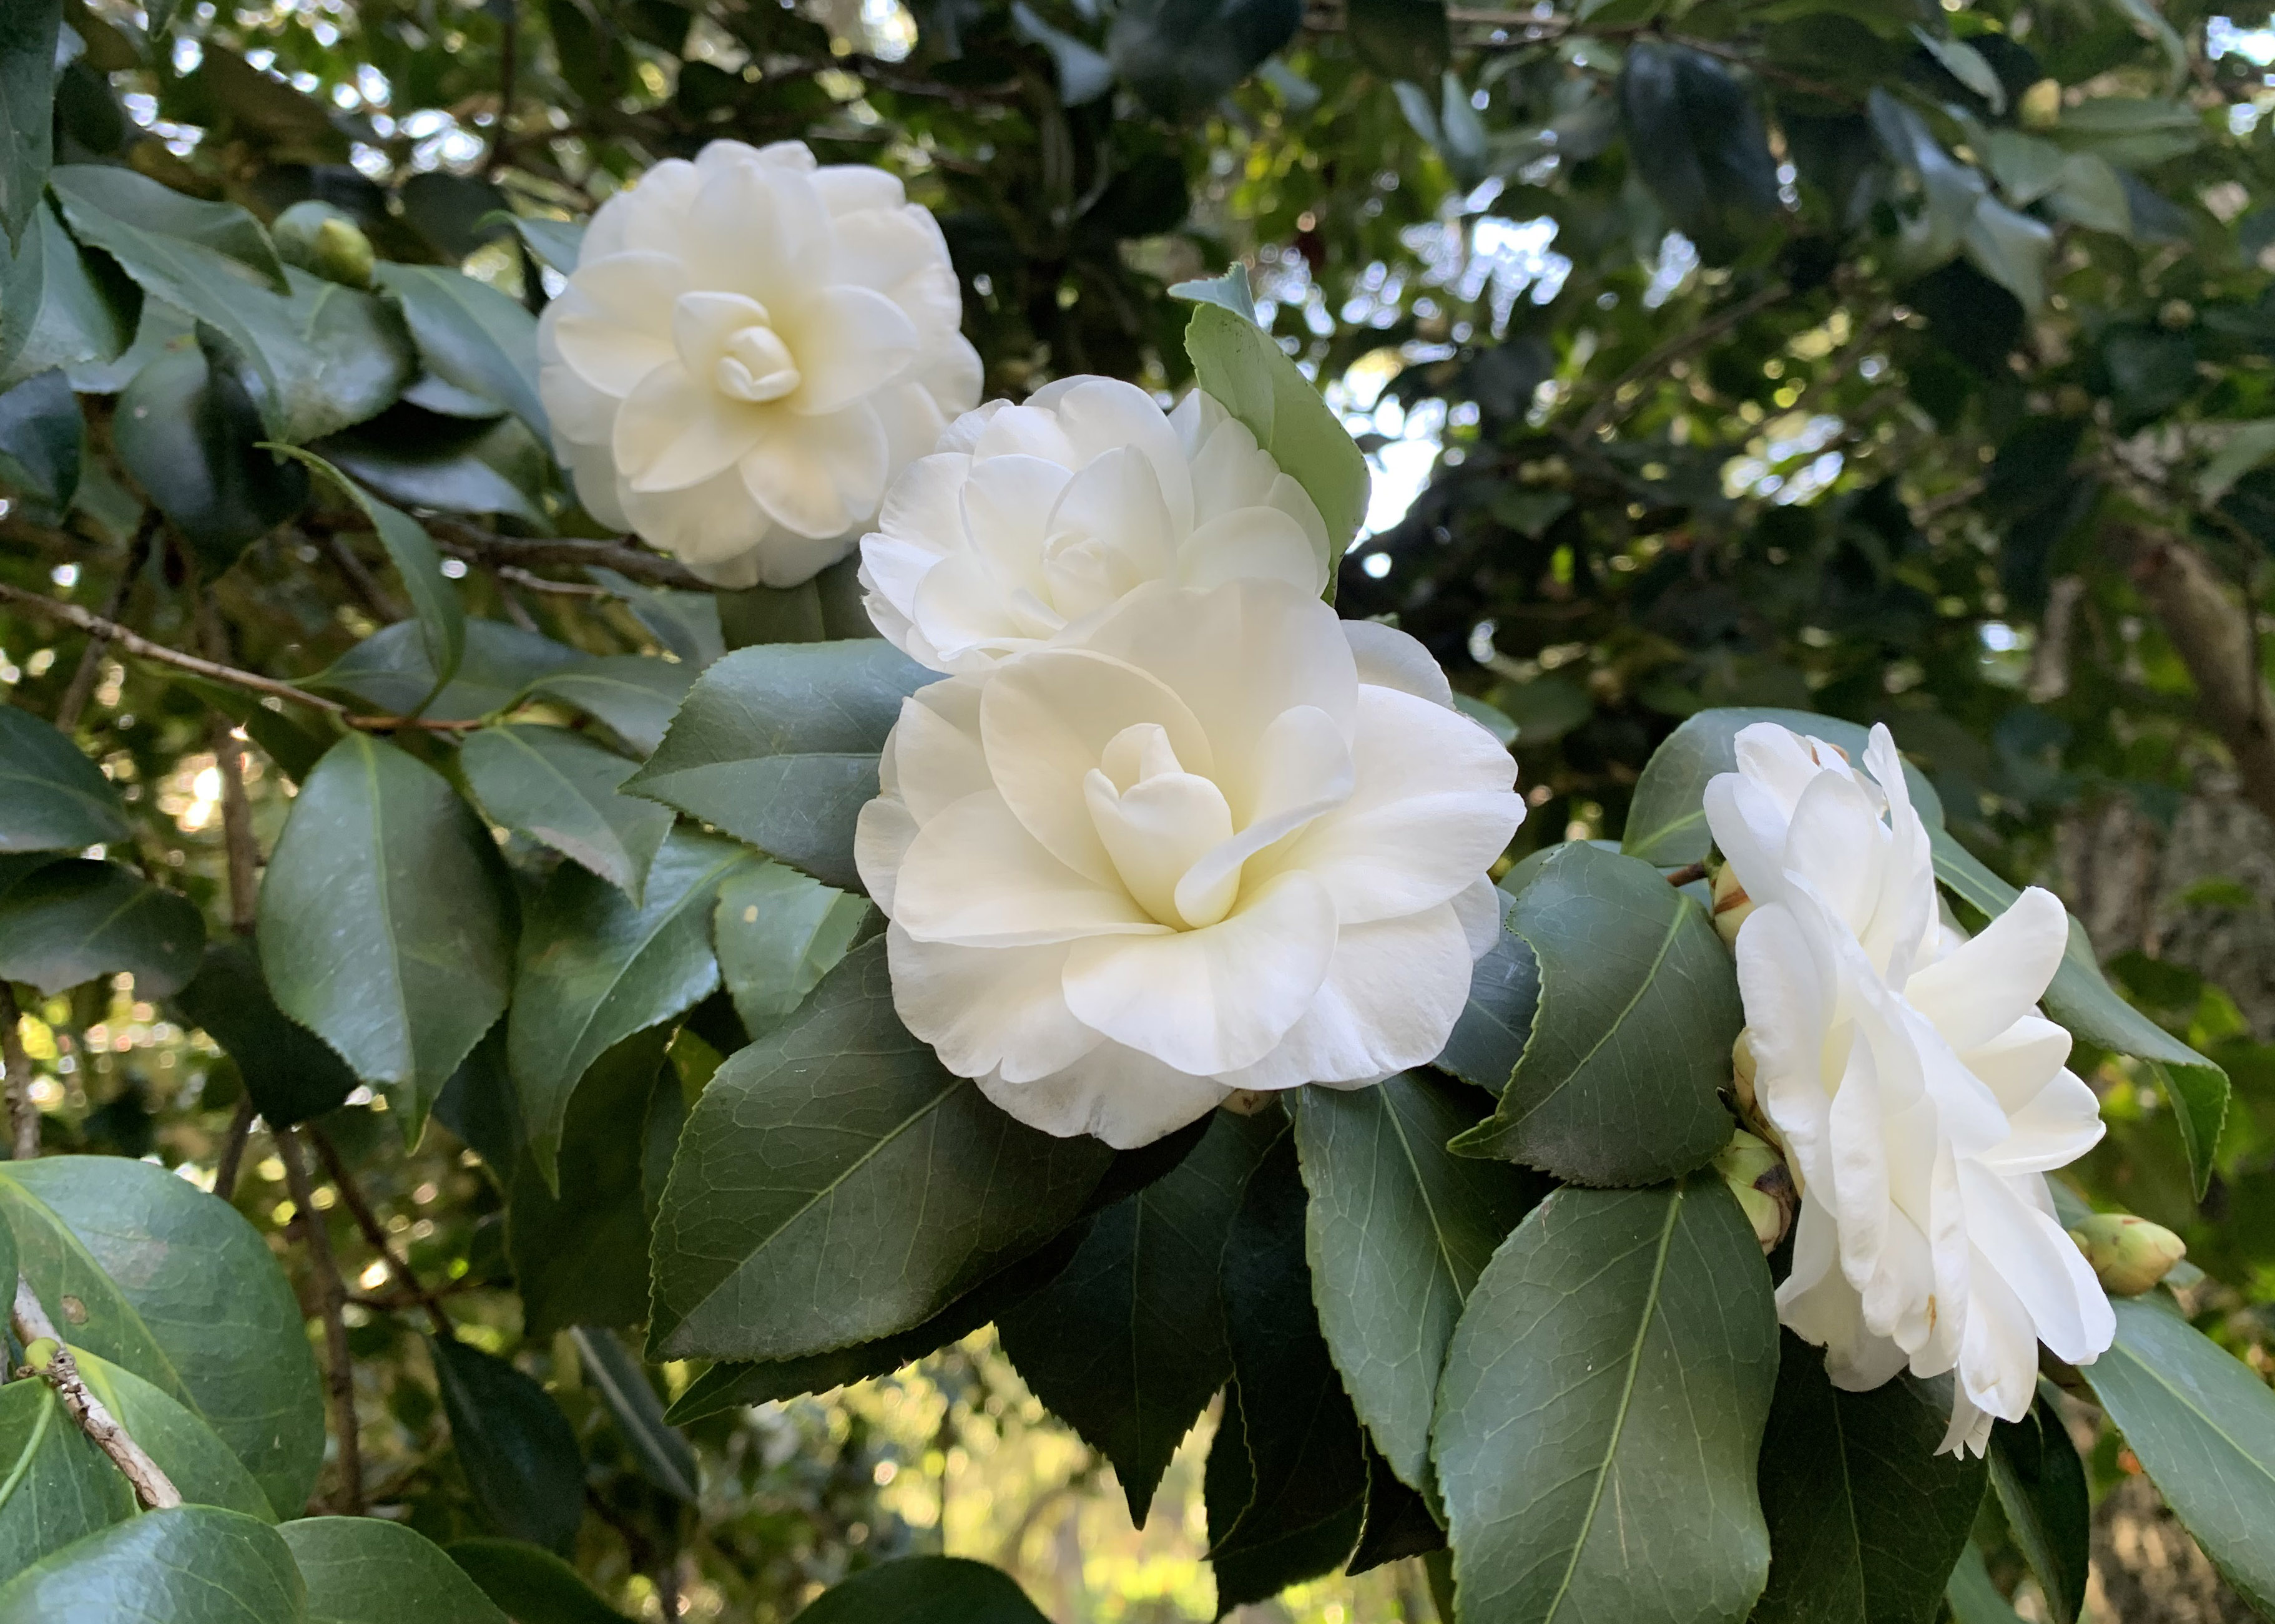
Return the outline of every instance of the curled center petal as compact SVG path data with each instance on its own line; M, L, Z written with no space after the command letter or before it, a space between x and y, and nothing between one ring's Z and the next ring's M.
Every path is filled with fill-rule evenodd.
M1101 842L1131 897L1160 923L1193 929L1216 922L1228 912L1239 889L1236 869L1203 896L1179 898L1179 882L1198 859L1233 835L1231 812L1221 791L1208 779L1183 771L1164 729L1153 724L1138 724L1124 729L1107 744L1100 767L1089 770L1084 782L1085 798Z

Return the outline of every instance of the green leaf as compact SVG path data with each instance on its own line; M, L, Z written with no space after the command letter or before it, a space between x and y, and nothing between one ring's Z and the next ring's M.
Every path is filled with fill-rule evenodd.
M1954 1624L2022 1624L2022 1620L1992 1581L1981 1550L1970 1543L1963 1548L1944 1592Z
M409 1140L415 1140L435 1094L506 1004L512 975L513 894L488 832L440 774L393 745L358 733L336 744L303 784L271 857L261 890L259 940L263 968L279 1008L327 1041L363 1080L386 1090Z
M284 1523L279 1530L307 1586L309 1624L506 1624L506 1617L443 1551L406 1526L374 1517L316 1517Z
M1108 56L1117 73L1148 107L1170 117L1188 117L1209 108L1295 35L1302 19L1301 0L1127 0L1117 8L1108 39Z
M1014 1580L999 1569L973 1560L945 1556L911 1556L874 1567L831 1589L797 1615L797 1624L1048 1624Z
M1052 58L1061 103L1068 107L1081 106L1108 93L1114 85L1113 65L1104 56L1084 41L1054 26L1020 0L1014 0L1011 14L1014 31L1019 38L1041 47Z
M87 164L60 167L52 177L55 192L75 225L81 211L132 223L141 232L194 245L228 260L250 281L282 296L288 291L283 268L265 230L251 213L236 204L204 200L176 191L129 168ZM198 313L189 304L175 301L191 314Z
M286 1017L275 1004L253 948L243 940L232 938L209 943L195 978L173 997L173 1004L184 1025L201 1029L231 1057L259 1114L272 1126L288 1128L336 1108L354 1088L356 1078L336 1053L307 1030Z
M534 317L513 298L455 269L384 261L374 269L375 283L399 303L425 367L448 383L490 399L519 417L542 443L550 443L550 427L538 394Z
M700 672L726 652L718 599L710 593L672 590L643 585L614 570L593 566L586 571L594 582L624 602L642 626L678 661Z
M717 987L719 973L710 945L711 913L720 884L728 875L759 860L743 847L692 832L674 831L664 841L649 871L641 903L578 867L557 867L530 906L525 924L508 1031L508 1053L531 1150L548 1182L571 1091L592 1062L620 1039L682 1013Z
M1368 1489L1360 1540L1344 1570L1354 1576L1402 1558L1447 1552L1446 1535L1424 1496L1401 1481L1378 1451L1368 1452Z
M2114 1345L2083 1371L2103 1407L2181 1521L2237 1592L2264 1614L2275 1607L2275 1549L2266 1534L2275 1524L2275 1393L2249 1369L2186 1323L2161 1291L2143 1297L2112 1299L2118 1326Z
M125 1479L69 1416L51 1387L42 1381L17 1380L0 1386L0 1577L11 1575L76 1540L135 1514L136 1501Z
M672 719L698 676L685 665L650 656L618 655L590 659L537 680L528 689L530 697L554 699L580 710L606 725L624 744L642 756L652 754L661 743Z
M1253 324L1256 317L1256 304L1246 264L1236 261L1221 276L1213 278L1188 280L1172 284L1166 290L1170 298L1193 302L1216 305Z
M446 1547L446 1554L468 1575L495 1604L510 1608L518 1624L630 1624L624 1616L608 1606L566 1562L548 1551L525 1543L509 1539L474 1538L457 1541Z
M1780 210L1775 169L1755 97L1720 61L1689 46L1643 39L1629 46L1618 88L1630 162L1674 226L1693 240L1705 262L1727 265L1777 219Z
M2037 313L2044 306L2046 271L2053 244L2052 230L2043 223L2008 208L1990 197L1980 200L1964 230L1963 242L1968 257L1985 275L2014 293L2027 312Z
M616 793L637 765L563 728L507 724L481 729L467 736L460 753L461 768L475 797L492 822L519 831L561 852L627 895L638 906L650 866L675 819L670 809Z
M288 1547L275 1528L238 1513L201 1505L148 1512L95 1533L55 1552L0 1587L0 1624L75 1624L79 1621L147 1620L173 1624L306 1624L306 1589Z
M44 523L59 523L79 487L86 429L77 397L64 371L52 368L0 392L0 480L12 487L27 514Z
M536 1338L574 1325L630 1325L646 1318L650 1231L643 1187L643 1142L636 1126L646 1121L657 1086L677 1089L663 1057L669 1030L656 1028L625 1038L590 1063L569 1102L554 1168L541 1169L525 1143L508 1184L507 1253L523 1303L525 1334Z
M509 1362L454 1340L427 1340L455 1452L474 1500L490 1523L510 1537L557 1551L568 1549L584 1516L584 1461L571 1424L540 1385Z
M1458 1084L1413 1072L1362 1090L1304 1089L1295 1116L1303 1175L1309 1190L1307 1250L1321 1329L1357 1409L1385 1460L1401 1479L1419 1491L1430 1486L1429 1436L1440 1373L1463 1305L1494 1250L1546 1190L1546 1182L1507 1164L1457 1157L1446 1149L1447 1140L1478 1122L1484 1100Z
M873 905L863 897L831 888L783 865L768 862L735 874L720 890L714 937L721 973L746 1033L754 1039L772 1031L790 1017L861 936L876 915Z
M653 757L624 789L678 808L842 890L859 888L852 852L853 828L861 806L878 794L877 758L905 696L936 678L880 638L827 643L761 646L736 650L700 675Z
M1991 114L1997 116L2006 112L2007 100L2004 86L1980 51L1962 40L1939 38L1915 24L1911 31L1915 38L1961 86L1983 100Z
M130 838L131 831L114 787L98 767L67 737L43 719L14 706L0 705L0 852L70 851Z
M1948 1378L1925 1382L1904 1374L1869 1392L1837 1391L1825 1374L1823 1352L1784 1332L1775 1395L1761 1450L1758 1489L1772 1545L1768 1585L1751 1617L1755 1624L1931 1624L1954 1561L1967 1540L1983 1498L1986 1472L1983 1461L1936 1454L1948 1422L1952 1388Z
M133 976L138 996L152 1000L171 996L196 973L205 938L202 917L187 899L147 882L115 864L67 857L49 863L11 886L0 899L0 979L27 982L49 996L95 978L123 971Z
M1703 807L1705 785L1715 774L1736 771L1735 737L1745 726L1769 721L1828 742L1861 761L1868 742L1869 731L1857 724L1811 713L1768 706L1705 709L1689 717L1653 752L1635 786L1621 849L1626 855L1668 868L1704 861L1712 845ZM1941 828L1944 818L1940 800L1925 777L1908 763L1904 773L1913 804L1931 830Z
M199 1416L158 1386L93 1353L79 1350L76 1361L89 1388L107 1406L122 1428L143 1447L173 1483L187 1503L217 1506L274 1523L277 1515L244 1464Z
M1367 1499L1366 1441L1319 1330L1305 1253L1305 1200L1293 1134L1283 1131L1256 1165L1225 1243L1222 1288L1242 1425L1230 1427L1231 1402L1211 1452L1208 1534L1220 1614L1344 1565L1357 1544ZM1232 1450L1244 1455L1245 1477L1236 1491L1217 1492L1217 1455Z
M542 500L551 459L518 419L501 416L476 421L441 416L406 405L370 422L325 439L314 447L336 466L397 505L467 514L509 516L540 533L548 526Z
M1387 79L1424 84L1434 81L1448 64L1451 49L1450 28L1443 0L1351 0L1347 11L1346 29L1351 49L1363 64Z
M2054 1624L2074 1624L2083 1610L2089 1575L2091 1511L2084 1468L2055 1404L2042 1386L2041 1396L2021 1422L1995 1422L1989 1456L1990 1476L2014 1540L2030 1562Z
M516 232L530 253L547 267L566 276L576 270L586 227L580 222L509 214L504 211L492 211L476 223L480 225L505 224Z
M1326 523L1329 575L1365 519L1371 480L1365 457L1318 390L1273 339L1254 324L1216 303L1198 305L1186 328L1185 344L1199 386L1253 433L1258 442L1311 498Z
M105 255L85 253L65 230L52 202L42 200L12 253L0 242L0 388L59 366L72 367L115 360L134 342L141 291Z
M310 452L288 449L286 453L327 478L359 507L373 525L411 599L433 685L410 715L425 707L457 675L465 653L467 638L465 613L457 593L442 570L441 553L426 530L408 515L371 495L321 458Z
M225 570L246 548L305 506L310 487L305 471L281 460L263 444L266 434L254 391L225 346L185 340L165 350L137 373L121 395L112 427L115 446L126 470L194 548L206 570Z
M586 1378L597 1390L645 1478L655 1486L691 1505L699 1499L699 1476L697 1455L686 1439L665 1420L664 1409L638 1358L608 1330L581 1327L571 1332Z
M1474 966L1469 1000L1434 1065L1497 1095L1504 1090L1531 1036L1540 991L1539 964L1530 945L1507 926L1513 899L1508 892L1496 889L1503 927L1493 948Z
M0 1166L0 1205L16 1241L19 1265L72 1345L137 1375L189 1408L242 1462L272 1507L299 1508L312 1492L326 1439L317 1372L297 1300L261 1235L233 1209L159 1167L117 1157L53 1157Z
M1434 1442L1464 1615L1515 1623L1558 1618L1621 1620L1626 1624L1736 1624L1764 1590L1771 1547L1756 1488L1757 1459L1776 1382L1779 1334L1769 1274L1750 1227L1722 1181L1709 1173L1678 1184L1631 1192L1561 1189L1532 1211L1482 1274L1454 1338L1440 1394Z
M1576 1183L1639 1186L1700 1167L1727 1142L1733 1124L1718 1092L1728 1084L1729 1050L1744 1020L1731 958L1702 910L1646 864L1575 841L1556 849L1512 906L1508 925L1531 945L1538 962L1541 988L1531 1039L1492 1116L1455 1143L1459 1152L1523 1162Z
M0 13L0 223L11 245L20 241L39 204L53 155L52 109L57 44L63 17L61 0L25 0Z
M2207 1190L2232 1089L2226 1071L2173 1036L2124 1000L2105 979L2084 928L2071 916L2067 948L2042 1001L2047 1014L2085 1044L2138 1060L2148 1067L2165 1091L2188 1155L2196 1194L2200 1199ZM1997 917L2020 895L1939 827L1930 830L1937 877L1946 891L1985 918Z
M895 1016L881 938L850 954L790 1024L729 1058L699 1099L683 1136L656 1221L650 1356L779 1359L824 1352L914 1326L997 1270L1033 1250L1071 1221L1113 1158L1105 1146L1087 1138L1057 1139L1026 1128L988 1103L973 1083L951 1076Z
M1177 1446L1231 1371L1220 1280L1226 1236L1258 1158L1285 1129L1276 1114L1245 1117L1218 1111L1198 1145L1165 1177L1099 1212L1070 1261L1054 1280L1001 1318L997 1328L1003 1349L1037 1398L1111 1462L1136 1525L1143 1528L1157 1487Z
M559 671L579 665L585 657L565 645L501 622L473 618L465 623L465 655L452 680L435 693L435 672L427 653L425 631L415 622L404 621L383 627L359 643L306 685L351 695L388 715L409 714L415 708L429 721L459 721L483 718L509 707L533 684Z

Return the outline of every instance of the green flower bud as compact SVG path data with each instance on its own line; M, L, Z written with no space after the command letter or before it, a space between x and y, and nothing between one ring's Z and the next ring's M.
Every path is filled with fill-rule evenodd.
M359 289L369 285L375 256L367 237L344 214L327 203L311 199L294 205L277 217L270 231L280 257L286 262L329 281Z
M40 1337L26 1345L25 1350L25 1364L34 1371L46 1371L61 1348L52 1338Z
M2186 1254L2185 1243L2171 1231L2135 1215L2122 1213L2096 1213L2068 1231L2106 1290L2118 1296L2136 1296L2151 1289Z
M1784 1156L1786 1150L1782 1137L1760 1105L1757 1084L1757 1061L1750 1046L1750 1029L1742 1029L1734 1043L1732 1054L1734 1091L1743 1128ZM1790 1173L1796 1189L1800 1188L1799 1174Z
M1783 1159L1772 1145L1741 1129L1714 1159L1713 1167L1735 1194L1765 1254L1783 1239L1793 1220L1798 1197Z
M1712 918L1716 929L1727 944L1735 947L1740 929L1756 905L1740 884L1734 872L1726 862L1714 867L1711 876L1712 904Z

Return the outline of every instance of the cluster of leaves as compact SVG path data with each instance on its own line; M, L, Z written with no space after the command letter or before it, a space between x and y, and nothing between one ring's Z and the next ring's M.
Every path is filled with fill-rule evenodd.
M1927 1460L1946 1405L1931 1383L1845 1395L1774 1326L1767 1269L1717 1179L1735 989L1699 909L1661 876L1705 854L1697 797L1744 704L1888 721L1952 812L1938 872L1970 919L2013 898L1954 832L2014 873L2044 859L2052 813L2086 795L2173 796L2204 742L2185 631L2158 620L2105 533L2152 528L2252 586L2271 477L2256 77L2204 51L2203 7L1622 0L1479 20L1422 0L1358 0L1309 16L1290 0L927 0L861 38L773 1L586 0L245 11L37 0L0 19L0 646L16 703L0 709L0 980L66 1039L100 1022L116 976L220 1054L201 1089L86 1065L44 1122L49 1144L205 1167L302 1267L334 1394L330 1509L366 1504L357 1435L412 1531L299 1514L317 1482L324 1415L299 1309L222 1205L113 1157L32 1162L0 1187L26 1280L152 1327L71 1336L198 1504L140 1518L34 1382L8 1386L24 1476L0 1494L0 1534L30 1518L0 1609L178 1605L74 1585L166 1582L177 1539L247 1598L234 1619L355 1619L398 1593L480 1618L460 1571L525 1624L603 1606L553 1552L622 1599L692 1565L759 1618L907 1544L853 1439L756 1448L744 1407L881 1376L990 1324L1031 1389L1110 1462L1138 1521L1195 1417L1221 1405L1205 1497L1221 1605L1426 1552L1470 1616L1919 1617L1969 1605L1984 1469ZM898 1026L849 835L900 698L924 676L868 633L843 566L795 591L716 593L576 510L536 396L533 321L591 208L652 162L724 136L896 168L943 223L993 395L1091 370L1173 388L1193 373L1257 424L1348 533L1364 503L1308 374L1387 459L1395 424L1442 423L1448 452L1408 516L1351 555L1342 611L1394 616L1508 722L1545 847L1503 878L1509 926L1438 1070L1212 1122L1145 1153L1041 1137L1001 1117ZM2187 1227L2231 1287L2274 1259L2265 1057L2233 1033L2209 1061L2112 993L2081 939L2049 1008L2166 1109L2119 1127L2097 1196L2224 1194L2240 1221ZM2159 1300L2132 1303L2090 1391L2241 1594L2275 1605L2275 1411L2262 1381ZM1994 1558L2026 1560L2060 1617L2082 1597L2086 1476L2050 1401L1993 1448ZM936 1560L877 1566L811 1614L878 1620L964 1597L970 1618L1028 1617L998 1575ZM1281 341L1207 307L1193 354L1168 283L1252 253L1256 283L1215 293ZM291 1470L245 1455L233 1405L291 1394ZM134 1307L155 1246L159 1246L231 1303ZM273 1129L287 1201L236 1177L253 1118ZM2197 1000L2150 960L2122 978L2184 1029ZM196 1386L193 1361L260 1370L241 1394ZM342 1307L352 1256L397 1293ZM1538 1409L1566 1418L1552 1440L1499 1426ZM1647 1529L1653 1591L1618 1543ZM1523 218L1542 253L1495 259ZM435 1214L390 1230L373 1200ZM2203 1321L2248 1348L2248 1313Z

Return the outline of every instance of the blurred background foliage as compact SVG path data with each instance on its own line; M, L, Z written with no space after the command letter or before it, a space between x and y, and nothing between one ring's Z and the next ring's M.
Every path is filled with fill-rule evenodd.
M2263 1376L2275 1376L2275 720L2264 678L2275 502L2275 44L2264 9L2171 0L1549 0L1509 8L1394 0L277 0L267 6L65 0L53 131L57 163L124 166L185 198L240 203L265 222L312 198L353 219L386 261L458 267L531 310L548 297L548 238L657 162L717 138L806 140L824 161L886 164L943 223L993 395L1087 371L1182 387L1176 281L1247 261L1264 321L1324 388L1375 465L1375 504L1340 585L1345 614L1394 617L1508 719L1533 809L1520 845L1618 834L1635 776L1658 739L1704 706L1787 704L1891 725L1979 856L2066 895L2128 996L2230 1070L2238 1088L2209 1195L2194 1202L2167 1104L2145 1076L2086 1054L2112 1132L2081 1170L2087 1192L2180 1229L2207 1274L2190 1306ZM604 1331L527 1336L480 1127L449 1108L413 1152L361 1091L313 1136L344 1175L314 1193L341 1270L367 1498L440 1539L490 1531L453 1453L421 1312L540 1379L577 1427L586 1506L575 1565L629 1616L777 1620L851 1567L941 1547L1002 1561L1066 1624L1210 1615L1192 1443L1145 1531L1132 1530L1102 1463L1040 1413L985 1333L891 1380L697 1422L679 1444L610 1384L625 1363ZM282 676L317 671L403 614L366 527L270 465L202 388L211 345L91 251L78 321L117 329L107 355L64 355L36 283L44 204L0 284L0 579ZM474 612L601 655L673 646L634 593L544 576L546 540L593 535L532 428L428 376L351 428L291 433L428 522ZM211 698L19 607L0 603L0 674L11 702L61 721L125 790L138 863L223 919L228 863ZM25 1012L49 1147L154 1157L210 1187L242 1092L235 1064L173 1011L96 983ZM2243 1616L2105 1436L2095 1451L2098 1616L2129 1620ZM1296 1590L1258 1615L1325 1624L1432 1616L1417 1566ZM315 1316L324 1292L276 1159L255 1134L234 1199L272 1238ZM287 808L290 733L247 712L249 817L265 850ZM727 641L781 606L722 597ZM2001 1529L1980 1536L2003 1589L2023 1571ZM672 1049L692 1086L707 1061L697 1020ZM56 434L57 389L79 398L79 427ZM211 489L200 509L166 474L188 469Z

